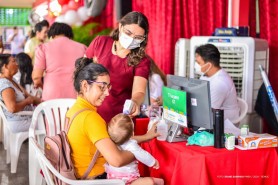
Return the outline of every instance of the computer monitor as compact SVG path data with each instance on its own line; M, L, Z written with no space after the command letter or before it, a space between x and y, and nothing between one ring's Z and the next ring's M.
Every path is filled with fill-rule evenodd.
M210 89L209 82L202 80L190 78L189 79L184 77L172 75L167 75L167 87L174 89L181 90L186 92L186 102L185 102L187 109L187 127L202 127L206 129L213 130L213 122L211 104ZM170 130L169 131L167 141L172 142L179 141L184 139L177 137L180 126L185 127L177 122L173 122ZM162 98L167 98L166 96Z

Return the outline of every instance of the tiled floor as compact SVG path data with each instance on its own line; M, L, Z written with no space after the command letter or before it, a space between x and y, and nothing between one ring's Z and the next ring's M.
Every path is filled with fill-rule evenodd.
M0 185L27 185L29 184L28 175L28 141L25 141L22 146L21 149L17 167L17 173L11 174L10 171L10 164L6 164L6 149L5 151L3 145L0 141Z

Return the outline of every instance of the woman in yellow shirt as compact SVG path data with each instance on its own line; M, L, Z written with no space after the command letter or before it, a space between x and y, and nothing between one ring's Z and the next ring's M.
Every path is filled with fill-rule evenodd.
M37 23L34 28L34 31L32 31L31 36L31 38L26 41L24 48L24 52L30 56L32 60L32 64L34 64L35 55L35 51L38 46L43 43L47 40L47 33L49 28L49 24L48 21L44 20L42 21Z
M84 58L80 58L76 61L73 81L74 79L74 87L78 94L76 102L69 110L66 117L71 118L77 111L84 109L88 109L78 114L73 121L68 133L68 137L72 150L71 157L78 177L81 177L85 172L97 149L101 153L88 177L91 178L100 175L104 173L104 164L106 161L113 166L119 167L128 164L134 160L134 156L128 151L119 150L115 144L108 135L106 123L101 116L97 113L97 109L109 94L109 90L111 89L110 78L108 70L100 64L93 63L92 59ZM157 136L153 128L152 132L147 133L146 135L137 137L138 142L150 139Z

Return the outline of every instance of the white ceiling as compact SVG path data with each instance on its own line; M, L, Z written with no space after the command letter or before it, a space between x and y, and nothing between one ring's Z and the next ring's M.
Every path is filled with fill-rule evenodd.
M0 7L30 7L31 9L33 2L36 0L0 0Z

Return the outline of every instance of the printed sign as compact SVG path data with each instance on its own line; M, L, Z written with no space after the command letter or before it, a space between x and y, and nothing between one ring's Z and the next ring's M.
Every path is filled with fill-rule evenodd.
M166 87L163 87L162 93L163 101L163 113L164 119L165 119L178 124L182 126L187 127L187 113L186 104L187 106L186 99L186 92L184 91L177 90Z

